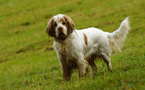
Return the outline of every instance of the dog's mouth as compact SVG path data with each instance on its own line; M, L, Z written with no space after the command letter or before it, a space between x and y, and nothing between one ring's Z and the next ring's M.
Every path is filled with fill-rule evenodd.
M66 37L65 33L61 32L60 32L58 36L59 37Z
M67 36L65 33L61 32L59 32L57 39L61 40L65 40Z

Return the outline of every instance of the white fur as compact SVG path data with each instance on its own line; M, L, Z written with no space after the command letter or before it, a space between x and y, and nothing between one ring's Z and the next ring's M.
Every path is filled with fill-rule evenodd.
M113 33L109 33L108 36L111 48L111 49L115 49L113 50L117 51L121 52L121 47L122 49L125 40L127 36L128 32L130 29L129 25L128 16L121 24L119 28L115 31Z
M62 21L60 21L61 17L62 19L64 15L60 14L58 15L53 17L55 22L57 23L57 26L55 30L56 34L56 38L57 37L59 36L59 32L58 28L60 27L64 28L62 29L64 34L67 35L67 27L62 24Z
M119 28L115 31L112 33L105 32L99 29L95 28L90 28L79 30L74 30L74 31L65 41L65 43L64 48L67 45L69 46L69 51L71 51L70 53L71 57L76 57L75 53L76 54L77 54L81 52L85 57L90 57L88 56L94 53L99 49L106 49L103 51L106 52L110 53L111 50L112 49L115 49L116 51L120 51L120 49L122 46L126 38L126 36L128 33L128 32L130 29L128 21L128 18L126 18L121 24ZM62 48L58 46L61 46L61 43L55 41L54 43L54 47L57 53L60 49ZM87 35L88 41L88 45L85 44L84 39L83 33L85 33ZM99 44L102 47L100 48L99 48ZM70 45L67 44L72 44ZM111 49L110 48L111 45Z
M126 18L121 24L119 28L115 31L113 33L105 32L99 29L95 28L88 28L80 30L75 30L67 37L65 41L61 42L54 41L54 43L53 45L56 52L59 60L61 60L62 56L60 53L64 53L69 64L69 60L75 60L75 62L79 65L80 65L85 61L86 61L94 54L102 55L107 60L108 64L108 68L110 69L112 68L110 60L111 50L113 49L117 51L120 51L120 49L123 45L124 40L125 42L126 36L127 34L130 29L128 21L128 18ZM59 17L60 18L64 15L58 15L54 17L54 20L59 21ZM87 46L84 40L84 34L86 34L88 43L88 45ZM60 62L62 65L61 61ZM84 72L83 70L82 72Z

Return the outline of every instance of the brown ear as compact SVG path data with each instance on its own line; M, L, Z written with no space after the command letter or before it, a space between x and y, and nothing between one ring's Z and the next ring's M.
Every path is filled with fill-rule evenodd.
M55 31L53 27L53 21L54 23L53 19L49 19L51 20L48 22L48 25L46 29L46 33L51 36L54 37L55 37Z
M67 22L68 26L67 25L68 29L68 32L71 33L73 32L74 28L74 23L70 17L65 15L64 17Z

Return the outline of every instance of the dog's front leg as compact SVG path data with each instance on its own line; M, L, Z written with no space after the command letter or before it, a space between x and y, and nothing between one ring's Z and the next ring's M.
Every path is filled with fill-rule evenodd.
M79 77L82 77L86 75L86 71L88 67L87 62L88 61L82 60L78 60L77 65L78 65Z
M62 71L64 79L68 81L69 79L70 81L71 75L71 71L70 73L69 67L67 67L63 66L62 69Z
M61 61L61 66L62 70L63 78L68 81L69 79L70 81L71 75L71 70L65 61Z

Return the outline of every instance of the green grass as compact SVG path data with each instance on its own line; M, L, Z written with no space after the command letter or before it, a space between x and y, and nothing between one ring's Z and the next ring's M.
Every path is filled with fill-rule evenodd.
M0 90L51 90L55 89L66 90L99 90L103 89L116 90L145 90L145 62L144 64L145 56L145 0L96 0L68 0L70 1L62 0L13 0L0 0ZM104 62L100 60L96 63L98 67L97 77L94 79L91 78L91 71L87 76L80 80L79 81L77 70L72 75L71 81L63 81L60 65L57 59L56 53L52 48L53 41L54 39L46 36L45 30L48 20L54 15L58 14L60 13L67 14L72 18L75 23L75 28L78 29L90 27L96 27L101 29L105 31L112 32L117 29L122 21L128 16L130 16L131 31L126 41L121 53L116 53L111 56L112 61L113 71L109 72Z

